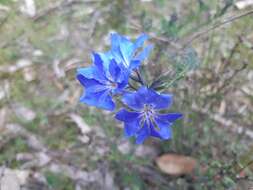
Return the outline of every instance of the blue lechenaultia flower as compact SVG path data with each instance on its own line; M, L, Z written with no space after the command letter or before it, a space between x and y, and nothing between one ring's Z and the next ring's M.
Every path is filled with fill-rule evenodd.
M93 65L89 67L83 68L78 68L76 77L79 81L85 88L84 92L80 99L80 102L103 109L112 111L115 107L115 104L112 98L112 96L119 93L123 91L123 89L127 86L128 82L129 74L128 70L124 68L124 66L120 63L118 63L113 59L110 60L109 64L105 62L101 59L101 55L97 53L93 53Z
M151 136L159 138L163 140L170 139L172 136L172 131L171 127L174 121L182 117L182 113L161 113L161 109L162 110L169 108L172 103L172 95L168 94L160 94L153 90L146 87L141 87L135 92L125 93L122 97L122 102L133 111L128 111L127 109L123 108L116 114L115 118L119 120L124 122L124 126L125 136L128 137L135 136L137 144L143 143L147 137Z
M142 47L144 43L148 38L147 34L143 34L138 37L135 42L133 42L126 37L118 34L119 33L112 33L111 36L111 48L108 52L101 54L102 59L106 62L108 60L115 59L117 63L121 63L123 64L125 68L129 69L130 71L134 69L138 68L142 61L144 61L148 56L153 46L149 45L146 47L141 51L139 51Z

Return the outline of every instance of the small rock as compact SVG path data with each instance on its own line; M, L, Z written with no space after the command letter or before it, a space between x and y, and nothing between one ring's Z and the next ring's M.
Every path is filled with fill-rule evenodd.
M10 132L15 134L22 133L23 132L23 128L18 124L12 123L8 124L6 124L5 128Z
M42 56L43 55L43 51L42 51L38 49L33 52L33 56L38 57Z
M82 189L81 185L77 183L75 187L75 190L82 190Z
M33 111L32 110L20 105L15 105L16 107L15 106L15 111L18 117L19 117L29 122L35 119L36 117L36 113Z
M82 134L86 134L92 131L91 130L91 129L84 121L80 116L74 113L70 113L72 114L69 114L69 117L76 123L78 128L80 129Z
M5 98L5 94L4 90L0 85L0 100L4 99Z
M7 12L11 9L9 7L5 6L0 4L0 11L5 11Z
M31 60L27 59L21 59L17 61L16 66L17 69L21 69L32 65L32 64Z
M35 78L35 72L31 67L28 67L24 68L23 72L23 76L26 81L29 82L33 81Z
M0 100L4 99L5 95L5 94L1 87L0 88Z
M16 175L18 179L20 185L22 185L26 184L28 179L30 175L30 171L26 170L13 170L13 171Z
M250 6L253 6L253 0L243 0L236 2L235 5L238 9L244 9Z
M33 64L30 60L26 59L20 59L20 61L19 59L15 65L10 65L12 66L6 65L0 66L0 71L6 73L14 73L19 70L32 65Z
M118 146L118 150L123 154L128 154L129 153L131 149L131 145L129 141L127 140L122 141L124 142L120 142L120 144Z
M20 7L21 12L30 17L34 17L36 14L36 7L34 1L35 0L24 0L24 4Z
M34 155L30 153L18 153L16 156L16 160L19 161L21 161L26 162L31 160L34 159Z
M0 129L5 126L6 120L7 116L6 118L7 114L7 110L5 108L1 108L3 109L0 109Z
M79 139L82 143L86 144L90 142L90 138L86 135L81 135L83 136L78 136L78 141Z
M226 106L227 108L225 100L222 100L219 108L219 114L224 115L226 111Z
M5 168L3 176L0 181L0 189L3 190L20 190L20 185L19 180L16 174L12 170L6 169Z
M10 86L8 81L6 79L2 84L1 82L0 89L0 100L1 100L9 96Z
M37 154L38 164L39 167L45 166L47 164L51 161L51 159L46 153L42 152L41 152Z
M111 171L106 171L106 173L104 177L104 181L103 188L106 190L116 190L118 189L115 184L114 181L115 176L114 173L110 172Z

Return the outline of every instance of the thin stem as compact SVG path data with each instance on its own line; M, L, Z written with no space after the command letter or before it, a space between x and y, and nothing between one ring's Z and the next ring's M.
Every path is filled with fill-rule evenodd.
M142 82L138 79L140 78L136 78L135 76L130 76L130 80L131 79L136 82L140 83Z
M182 77L186 74L187 70L188 69L184 69L179 75L174 78L174 79L164 86L164 90L163 91L167 88L168 88L172 85Z
M169 39L166 37L162 36L158 36L154 33L148 33L151 38L152 36L152 38L162 42L167 43L170 45L171 45L177 49L182 49L186 47L189 44L201 37L208 34L209 32L218 28L224 25L232 22L246 16L253 14L253 10L249 10L249 11L242 13L238 15L233 16L230 18L228 18L221 22L218 22L212 26L211 26L208 28L204 29L201 31L189 37L187 37L186 38L186 42L182 44L180 44L180 41L176 41L173 39ZM140 30L140 25L139 27L136 23L132 23L132 24L130 27L135 30ZM187 39L188 38L188 41Z
M246 16L253 14L253 10L250 10L246 12L238 15L236 15L230 18L228 18L221 22L219 22L210 27L203 30L195 34L188 40L184 43L181 49L185 48L185 47L191 43L204 35L208 34L209 32L214 30L224 25L232 22ZM186 72L185 69L180 75L173 80L167 85L165 86L167 87L171 86L173 83L183 76ZM158 79L162 78L162 77L167 75L168 73L169 75L169 71L166 72L161 74L159 78ZM161 41L165 41L170 42L171 40L163 38Z
M136 69L135 71L139 80L142 85L146 84L145 83L140 73L139 74L139 70Z
M228 18L221 22L219 22L210 27L203 30L197 33L191 37L190 38L190 39L186 41L186 43L182 46L184 47L191 43L195 40L199 38L204 35L205 35L211 31L216 29L224 25L232 22L246 16L253 14L253 10L249 10L251 11L248 11L244 13L237 15L233 16L230 18Z
M137 90L137 88L136 88L130 83L128 83L129 87L133 89L133 90Z
M239 173L243 171L245 169L252 164L253 164L253 160L250 161L245 165L241 168L240 169L237 173Z

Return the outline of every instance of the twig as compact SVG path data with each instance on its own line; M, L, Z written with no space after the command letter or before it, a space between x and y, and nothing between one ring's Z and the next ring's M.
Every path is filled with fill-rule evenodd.
M144 32L146 33L152 38L156 40L160 41L169 45L177 49L183 48L179 45L180 44L174 42L174 40L170 39L169 39L166 37L162 36L158 36L154 33L150 32ZM141 31L141 26L140 26L137 24L133 22L132 21L130 26L129 24L129 28L130 28L137 31Z
M224 21L215 23L214 25L200 31L201 32L196 33L189 37L186 37L185 40L182 40L176 42L175 41L174 39L168 39L167 37L159 36L158 36L154 33L148 33L148 35L152 38L168 44L169 45L178 49L182 49L184 48L191 43L201 37L207 34L211 31L216 29L224 25L232 22L246 16L253 14L253 10L249 10L249 11L234 16L230 18L226 18ZM136 24L132 22L130 26L130 28L131 28L138 31L142 28ZM186 41L186 42L180 45L180 42L181 41L181 42Z
M130 78L131 79L136 82L140 83L139 79L134 76L131 75Z
M253 10L249 10L251 11L248 11L244 13L237 15L234 16L230 18L228 18L221 22L219 22L210 27L203 30L195 34L191 37L188 38L190 39L185 42L187 43L184 43L183 47L184 47L196 40L202 36L207 34L211 31L216 29L226 24L230 23L243 17L248 16L252 14L253 14Z
M232 76L230 76L221 83L221 85L219 85L217 91L219 92L223 89L228 86L232 79L239 73L243 70L247 68L248 64L247 62L243 61L243 65L239 68L233 71L234 72L230 75Z
M136 88L130 83L128 83L129 87L133 89L133 90L137 90L137 88Z
M248 167L252 165L253 164L253 160L251 160L241 168L240 169L240 170L236 172L239 173L240 173Z
M143 86L145 83L140 73L139 74L139 70L135 70L136 73L139 81Z
M208 117L226 127L233 132L237 133L238 134L244 134L250 138L253 139L253 131L250 130L243 126L241 126L233 121L223 117L222 116L218 114L212 113L208 110L204 108L199 108L194 102L192 105L192 109L202 114L208 115Z
M58 2L57 2L53 4L46 9L39 12L33 19L35 21L36 21L47 15L56 10L62 7L65 7L70 6L74 4L87 3L95 3L99 1L92 0L88 1L80 0L63 0Z

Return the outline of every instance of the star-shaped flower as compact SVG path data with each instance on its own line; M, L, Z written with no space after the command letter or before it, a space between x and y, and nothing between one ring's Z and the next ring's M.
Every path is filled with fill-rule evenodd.
M146 87L140 87L137 92L127 93L122 96L122 102L128 106L132 111L130 111L124 108L119 111L116 115L115 118L119 120L124 122L125 136L129 137L134 136L136 137L136 143L138 144L143 143L146 138L150 136L156 137L164 140L172 138L172 131L171 127L174 121L182 117L182 113L161 113L161 109L162 110L169 108L172 103L172 95L168 94L160 94L153 90Z
M81 68L77 70L77 78L81 84L85 87L85 91L81 97L80 101L89 105L108 110L112 111L115 107L115 104L112 99L112 96L121 92L126 87L128 83L129 73L124 67L121 63L117 63L114 59L110 60L109 64L102 60L100 54L93 53L93 65L89 67L85 68Z
M141 51L139 51L148 37L146 34L143 34L138 37L135 42L133 42L126 37L118 34L119 33L112 33L111 36L111 48L108 52L104 53L101 54L101 56L104 61L112 59L115 59L117 63L121 63L123 64L125 68L129 69L130 71L137 68L141 63L143 61L147 58L153 46L149 45L146 47Z

